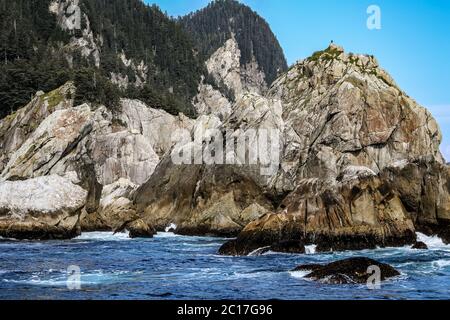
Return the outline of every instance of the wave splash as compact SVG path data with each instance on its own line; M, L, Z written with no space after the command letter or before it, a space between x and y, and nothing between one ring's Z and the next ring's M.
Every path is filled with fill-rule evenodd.
M450 250L450 245L446 245L443 241L442 239L437 236L428 236L424 234L417 232L417 240L426 244L428 248L432 250L441 249L445 249Z

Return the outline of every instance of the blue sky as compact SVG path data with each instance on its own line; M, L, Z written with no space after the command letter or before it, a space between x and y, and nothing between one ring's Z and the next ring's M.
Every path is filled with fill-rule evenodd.
M347 51L372 54L376 56L382 67L390 73L402 89L421 104L429 109L439 122L444 135L442 151L450 162L450 0L444 0L285 0L241 0L267 20L284 50L289 64L309 56L315 51L325 48L331 40L344 47ZM206 6L210 0L144 0L148 3L155 3L170 15L175 16L182 15ZM366 11L370 5L378 5L381 10L381 30L369 30L366 25L368 15Z

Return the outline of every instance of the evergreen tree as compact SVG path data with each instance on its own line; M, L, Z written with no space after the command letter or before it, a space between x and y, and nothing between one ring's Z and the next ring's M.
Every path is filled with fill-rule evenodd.
M270 84L277 78L279 74L287 70L287 63L282 49L278 41L266 21L250 8L234 0L215 0L205 8L184 17L179 20L188 32L193 35L197 46L200 50L202 56L205 58L210 56L228 40L234 34L241 50L241 65L249 64L254 56L258 64L263 70L266 77L266 81Z

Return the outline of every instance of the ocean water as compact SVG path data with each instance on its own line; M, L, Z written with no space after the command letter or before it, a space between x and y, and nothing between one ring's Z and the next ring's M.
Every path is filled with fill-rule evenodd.
M0 299L290 299L298 300L309 299L450 299L450 246L444 245L440 239L418 236L431 247L428 251L405 248L391 248L351 252L316 254L314 245L307 247L308 254L298 255L268 253L261 256L227 257L217 255L217 250L227 239L176 236L169 233L161 233L152 239L129 239L126 234L98 233L87 233L74 240L37 242L0 239ZM392 265L401 272L401 276L382 283L380 290L371 290L363 285L329 285L313 282L304 278L305 272L289 272L299 264L312 263L326 263L353 256L366 256ZM70 265L80 269L78 288L74 287L73 277L68 272Z

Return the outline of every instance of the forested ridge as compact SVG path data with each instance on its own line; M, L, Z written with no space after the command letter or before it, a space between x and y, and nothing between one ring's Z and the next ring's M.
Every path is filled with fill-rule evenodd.
M196 92L200 77L204 72L203 62L196 57L192 41L183 29L155 6L147 6L139 0L80 0L81 11L87 15L94 34L101 35L102 41L100 60L100 68L96 68L90 59L85 59L75 50L70 53L74 60L71 67L64 55L71 37L80 37L76 33L64 31L58 26L56 16L49 11L50 0L0 0L0 49L1 55L0 74L0 117L5 116L28 102L31 96L38 90L49 91L73 79L77 87L77 102L89 102L105 104L112 108L117 104L119 97L139 98L157 108L163 108L172 113L183 112L189 115L194 115L190 102ZM134 73L119 60L118 55L123 50L128 58L137 62L144 61L148 68L147 84L141 88L130 86L125 90L121 90L109 81L111 72L124 73L133 81Z
M234 34L241 51L241 66L251 62L254 57L265 74L267 83L270 85L277 77L281 73L287 69L287 63L282 49L277 39L271 30L267 22L249 7L242 4L234 0L215 0L206 7L181 18L179 21L189 33L193 35L196 45L204 57L208 57L221 46L227 40Z
M82 56L81 51L70 47L71 40L83 38L83 30L68 31L61 28L56 15L48 10L52 0L0 0L0 119L24 106L37 91L51 91L70 80L75 82L77 89L75 97L76 103L89 102L115 108L121 97L140 99L152 107L164 109L173 114L181 112L193 117L195 113L191 101L196 94L202 75L210 82L204 63L206 58L230 37L230 33L216 30L235 30L238 26L242 32L235 32L242 48L242 62L247 62L254 55L264 70L267 80L272 81L278 72L286 69L286 63L280 47L265 21L246 7L233 0L219 0L210 5L206 9L180 19L171 19L156 6L145 5L141 0L78 0L81 10L88 18L82 18L82 30L88 22L100 49L100 65L96 66L92 57ZM132 85L136 80L136 70L124 64L119 56L122 52L137 66L142 60L147 68L145 83L138 86ZM127 76L130 85L121 87L111 82L111 73ZM250 34L254 34L255 38L249 39Z

